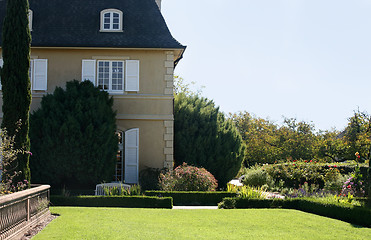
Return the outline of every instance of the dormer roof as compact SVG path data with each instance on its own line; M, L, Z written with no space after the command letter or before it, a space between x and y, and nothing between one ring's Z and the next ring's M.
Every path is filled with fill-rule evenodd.
M182 49L186 48L173 38L159 9L155 0L29 0L30 9L33 11L32 35L32 47L88 47L111 48L152 48L175 49ZM100 31L101 23L101 12L105 9L116 9L122 11L123 15L123 32L104 32ZM2 27L6 9L6 1L0 1L0 45L1 41Z

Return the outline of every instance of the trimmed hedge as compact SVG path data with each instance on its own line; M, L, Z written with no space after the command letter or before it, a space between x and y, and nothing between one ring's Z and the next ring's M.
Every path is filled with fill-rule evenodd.
M294 209L316 214L323 216L332 218L363 226L367 227L371 227L371 209L363 207L349 206L330 204L326 204L305 199L293 199L293 205Z
M172 198L168 197L158 198L159 197L139 196L76 196L66 197L58 195L51 195L51 205L56 206L69 206L92 207L115 207L138 208L163 208L172 209L173 204Z
M173 197L173 204L177 206L215 206L225 198L228 197L236 197L237 195L236 193L224 192L213 192L193 191L145 191L145 195L149 196L166 197Z
M219 208L225 208L229 209L234 208L242 209L247 208L277 208L294 209L323 216L332 218L367 227L371 227L371 208L351 206L341 204L325 203L313 200L314 199L289 199L285 200L279 199L254 199L230 198L226 198L219 204Z

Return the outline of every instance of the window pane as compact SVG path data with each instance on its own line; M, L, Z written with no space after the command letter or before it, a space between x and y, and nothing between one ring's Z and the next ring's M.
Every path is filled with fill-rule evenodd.
M113 18L119 18L119 14L117 13L113 13Z
M113 29L119 29L119 24L113 24Z
M117 23L118 25L119 21L119 18L114 18L113 21L113 23Z
M110 29L110 24L104 24L104 29Z
M123 90L122 85L123 87L123 73L122 75L123 69L123 62L112 62L112 90Z
M109 61L99 61L98 64L99 68L98 69L98 87L102 89L107 90L109 89Z

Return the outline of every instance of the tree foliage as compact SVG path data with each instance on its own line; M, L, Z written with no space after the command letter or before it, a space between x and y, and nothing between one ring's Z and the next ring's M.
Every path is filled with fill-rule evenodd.
M359 151L361 163L371 158L371 117L365 112L355 111L344 131L340 132L335 130L316 132L313 124L291 118L285 118L283 124L279 125L268 120L253 116L247 112L242 112L232 115L232 118L240 132L246 145L246 165L252 165L256 163L272 163L282 160L288 160L297 159L310 160L314 158L332 162L337 162L354 159L354 154Z
M31 98L29 74L30 56L30 46L31 40L28 22L28 14L29 6L27 0L8 0L7 5L6 14L3 25L2 53L4 62L1 74L1 79L3 98L3 104L2 109L3 113L2 128L5 128L10 136L15 136L15 149L21 149L25 151L18 154L16 161L9 167L14 168L22 172L13 180L17 181L30 180L29 158L29 154L23 152L28 152L30 147L29 135L29 113ZM20 126L16 123L20 121ZM16 129L20 128L16 134Z
M243 152L243 145L242 138L231 120L226 119L213 102L196 94L186 94L182 92L175 95L174 118L174 151L175 165L178 166L185 162L192 165L205 168L212 173L219 182L219 186L223 186L236 175L241 166L244 157Z
M113 99L109 97L108 92L101 91L88 81L80 83L75 80L67 83L65 90L59 87L55 89L54 93L44 96L41 102L41 108L31 115L31 126L30 133L32 144L32 150L31 167L33 174L32 181L42 183L48 183L58 187L68 186L69 187L91 187L98 183L111 180L114 173L118 142L118 138L115 133L116 129L115 117L116 113L112 109L113 103Z
M235 114L231 117L235 123L241 134L246 145L246 165L252 165L256 163L273 163L280 160L299 159L310 159L316 156L317 138L316 134L314 132L314 127L312 124L302 121L299 122L295 119L285 118L282 127L266 119L255 117L246 112L240 112L239 114Z

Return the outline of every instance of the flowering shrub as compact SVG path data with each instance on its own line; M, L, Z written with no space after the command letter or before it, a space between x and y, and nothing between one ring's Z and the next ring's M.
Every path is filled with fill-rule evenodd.
M342 196L346 196L351 195L359 197L364 197L365 195L365 188L363 179L363 175L360 173L360 169L358 165L358 163L353 174L352 173L350 178L344 183L341 194ZM360 156L358 152L355 153L357 163L360 158Z
M185 162L179 166L172 171L165 174L160 173L160 185L162 190L169 191L214 191L217 187L217 181L213 175L204 168L199 168L192 166L188 166Z
M297 188L302 185L306 182L310 184L314 184L318 185L322 187L324 184L324 177L322 173L322 167L318 164L314 163L311 161L299 161L295 160L291 163L270 165L266 165L263 167L271 177L272 177L278 185L279 181L284 181L286 187L292 187Z
M9 194L13 192L20 191L25 189L29 187L29 183L26 179L22 182L15 183L13 182L14 178L20 175L21 173L20 171L16 171L16 166L13 165L16 160L18 154L32 154L29 152L17 149L14 149L14 136L12 137L8 136L6 129L0 129L0 154L2 157L0 160L0 195ZM17 128L16 134L18 130Z
M351 176L344 184L341 193L342 196L347 196L350 194L354 196L360 197L364 197L365 195L364 185L363 181L362 181L358 179L353 176Z

